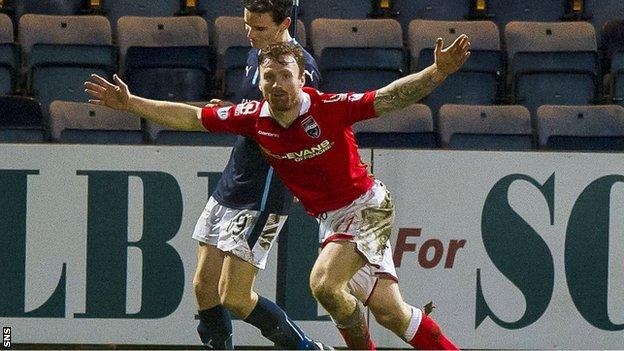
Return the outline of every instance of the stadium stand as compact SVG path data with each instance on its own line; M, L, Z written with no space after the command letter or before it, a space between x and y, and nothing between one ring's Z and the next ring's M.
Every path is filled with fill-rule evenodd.
M564 1L515 1L496 0L492 1L488 1L489 6L489 13L494 16L495 21L502 30L508 23L513 21L518 22L555 22L560 20L564 14Z
M37 98L42 105L44 114L47 114L48 106L53 100L83 101L87 98L83 91L83 84L93 72L109 79L117 66L117 58L116 49L111 44L112 39L110 25L107 19L101 16L59 16L28 14L21 16L19 24L19 40L22 50L22 67L29 75L28 91Z
M451 21L459 21L464 20L469 13L469 1L465 0L448 0L444 1L426 0L413 0L409 1L396 1L393 8L399 13L397 18L401 23L403 28L407 29L410 23L416 19L432 20Z
M563 22L557 23L543 22L511 22L506 26L505 36L510 67L510 83L516 103L526 106L533 114L540 105L552 104L563 105L582 105L595 103L600 91L596 36L593 26L586 22Z
M448 104L442 106L440 110L440 135L443 147L454 149L489 150L530 150L534 145L531 123L531 117L529 112L525 107L516 105L496 106L470 105L454 105Z
M197 7L198 14L202 15L207 21L210 27L214 23L214 30L218 30L219 26L216 22L219 17L240 17L243 15L244 11L243 1L220 1L219 6L215 6L213 0L197 0L196 9ZM213 29L210 34L214 34Z
M389 15L396 19L370 20L371 3L354 0L340 1L320 0L301 2L297 39L305 47L310 43L324 77L321 89L327 91L362 91L378 88L410 71L418 71L433 62L433 48L436 37L443 37L447 46L461 33L470 35L472 56L466 65L423 101L429 108L433 126L431 131L406 122L404 131L371 121L356 127L359 140L366 145L394 147L434 147L439 144L435 131L439 130L443 146L451 148L526 149L526 135L499 136L458 133L446 140L449 120L438 115L452 113L454 104L465 105L463 114L478 115L480 122L495 123L497 116L526 115L519 106L482 106L500 103L523 104L532 114L533 136L538 132L537 109L543 105L586 105L604 102L600 99L604 93L612 103L624 105L624 2L617 0L585 0L569 14L571 1L485 1L491 21L464 21L477 18L470 13L475 1L454 0L439 2L429 0L393 1ZM0 94L21 94L23 89L41 103L42 121L28 124L38 126L36 141L44 140L48 105L53 100L85 102L82 83L93 72L109 78L117 70L118 48L111 45L117 36L121 70L135 93L153 98L182 101L206 101L214 97L231 98L245 71L249 43L245 35L242 1L220 1L217 7L212 0L183 1L65 0L8 0L0 3L0 11L19 19L0 13ZM144 139L157 144L228 145L232 140L171 131L144 122ZM413 121L427 115L420 104L414 111L402 112L402 120ZM20 105L26 103L18 98L3 103ZM68 129L67 135L93 132ZM310 40L306 40L304 20L308 24ZM84 16L96 10L106 16ZM596 31L601 32L600 45L596 45ZM96 133L115 134L94 127ZM504 29L505 42L501 41L499 29ZM213 48L209 44L209 34L214 34ZM502 143L489 145L488 138ZM405 55L404 38L410 55ZM70 102L55 105L74 106ZM120 23L116 32L110 29ZM55 142L61 135L53 134Z
M118 24L118 20L122 17L127 16L163 17L173 16L181 10L181 0L160 0L156 1L152 0L134 0L130 1L126 0L102 0L102 10L109 19L114 31L115 31Z
M12 93L15 89L19 73L19 47L13 42L14 38L13 23L8 15L0 13L0 95Z
M556 150L624 150L624 107L615 105L591 106L560 106L546 105L540 107L537 112L539 131L539 144L541 148Z
M141 144L144 138L141 129L141 120L139 116L114 110L106 107L85 103L54 101L50 105L50 118L51 136L53 141L65 143L98 144Z
M328 0L318 0L316 1L301 1L299 9L300 18L304 21L306 27L311 28L313 20L318 19L366 19L371 10L370 2L367 2L359 0L344 0L340 1Z
M357 123L353 127L359 147L400 148L434 148L438 147L439 143L437 136L433 129L433 121L431 111L426 105L420 104L415 104L394 112L379 119L368 120Z
M127 82L136 94L149 98L182 101L200 101L207 100L210 96L216 61L213 49L209 45L206 20L197 16L173 17L141 17L129 16L120 18L118 22L118 39L123 72Z
M361 92L382 87L405 74L407 70L406 54L403 48L403 43L401 27L397 21L390 19L348 20L340 19L317 19L312 22L312 45L323 79L319 90L327 92L333 92L356 91Z
M35 99L27 97L9 96L0 96L0 142L9 143L22 143L43 142L48 141L48 136L44 126L44 122L42 110L40 105Z
M496 103L503 94L504 60L504 55L501 50L499 30L493 22L487 21L456 21L452 22L440 21L415 20L410 23L409 30L409 45L413 72L419 71L434 63L434 46L437 38L442 37L446 46L451 45L460 34L465 33L470 37L471 45L471 56L463 67L456 73L448 77L446 81L431 94L425 98L424 102L432 109L434 118L434 125L438 127L438 110L444 104L469 104L486 105Z

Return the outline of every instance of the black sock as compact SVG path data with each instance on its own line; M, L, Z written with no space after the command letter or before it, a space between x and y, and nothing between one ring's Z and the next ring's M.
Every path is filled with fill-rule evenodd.
M223 306L219 305L212 308L200 311L199 312L199 325L197 326L197 330L204 345L207 349L229 350L233 349L232 338L232 324L229 312Z
M257 327L265 337L274 342L279 348L288 349L310 350L315 348L314 342L308 337L288 318L286 314L278 305L263 297L259 296L257 304L245 321Z

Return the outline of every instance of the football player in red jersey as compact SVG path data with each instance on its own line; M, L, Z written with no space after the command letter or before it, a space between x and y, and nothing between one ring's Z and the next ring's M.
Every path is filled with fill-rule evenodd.
M443 334L437 324L420 310L404 302L399 291L398 280L392 260L389 238L394 217L394 210L390 193L380 181L373 179L360 159L351 125L359 121L384 115L417 102L442 83L446 77L459 69L469 57L469 41L467 35L460 35L450 47L443 49L442 38L436 42L434 63L422 71L397 80L378 90L359 94L325 94L310 88L303 88L303 60L301 49L291 44L277 44L264 48L260 58L260 87L265 99L231 107L198 109L188 105L144 99L130 94L126 85L116 76L114 85L95 75L86 87L93 103L130 111L156 122L184 130L203 130L234 133L251 137L260 145L268 161L310 214L318 218L324 239L321 252L311 272L310 285L314 296L331 315L349 347L372 348L364 317L362 302L366 303L378 322L414 347L421 349L457 349L456 345Z

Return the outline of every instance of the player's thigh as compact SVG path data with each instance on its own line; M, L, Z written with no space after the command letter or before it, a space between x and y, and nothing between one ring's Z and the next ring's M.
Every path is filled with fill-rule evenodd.
M330 242L323 248L312 269L310 277L310 284L313 290L323 288L332 287L336 289L344 289L351 278L366 262L362 256L356 249L356 243L346 241L338 241Z
M225 253L221 275L219 282L219 294L222 299L235 300L246 300L251 297L256 278L259 268L231 253Z
M224 253L214 246L199 242L197 252L197 264L193 280L193 285L197 303L200 310L210 308L220 304L220 299L218 291L219 281L224 257Z

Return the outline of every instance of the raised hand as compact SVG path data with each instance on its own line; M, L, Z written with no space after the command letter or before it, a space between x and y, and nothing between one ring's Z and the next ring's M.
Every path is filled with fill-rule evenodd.
M444 74L449 75L457 71L466 62L470 55L469 49L470 45L468 35L462 34L454 41L452 45L445 49L443 49L443 38L438 38L436 42L435 53L435 63L438 69Z
M116 74L113 76L114 84L95 74L92 74L89 81L85 82L85 92L90 96L89 103L105 106L115 109L122 110L127 110L130 97L128 87Z

